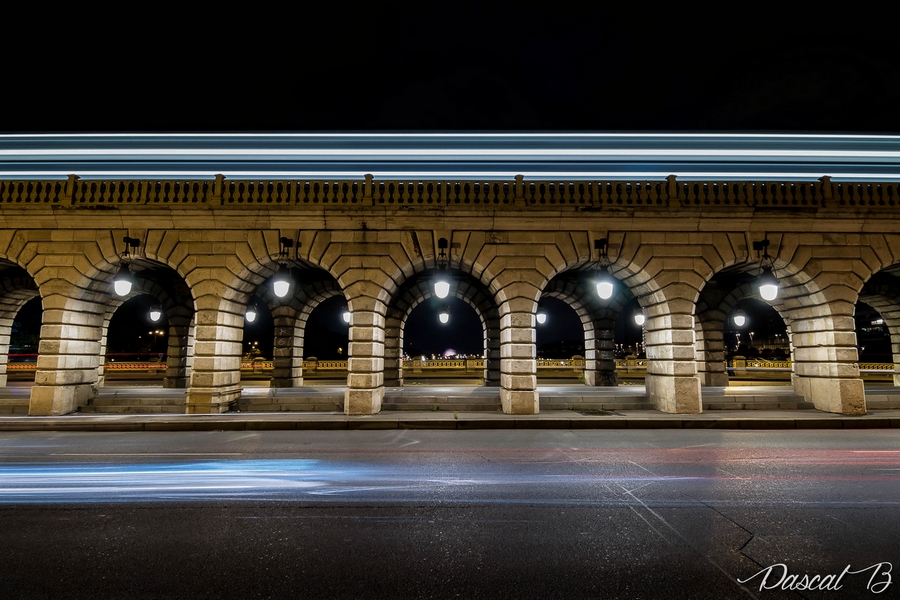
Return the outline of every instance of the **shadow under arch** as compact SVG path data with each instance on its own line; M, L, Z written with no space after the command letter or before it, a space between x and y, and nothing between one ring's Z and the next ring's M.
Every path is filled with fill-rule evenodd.
M34 280L25 269L5 260L0 260L0 388L7 385L10 342L14 322L21 309L30 301L39 297L39 290ZM34 352L37 353L38 349L34 347Z

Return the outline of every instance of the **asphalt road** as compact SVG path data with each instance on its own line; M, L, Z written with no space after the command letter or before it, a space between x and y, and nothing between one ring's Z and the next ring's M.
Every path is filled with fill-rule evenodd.
M5 433L0 436L0 592L4 598L821 598L900 597L900 480L900 444L892 431L432 431L330 431L148 433ZM802 576L827 590L781 590L802 585Z

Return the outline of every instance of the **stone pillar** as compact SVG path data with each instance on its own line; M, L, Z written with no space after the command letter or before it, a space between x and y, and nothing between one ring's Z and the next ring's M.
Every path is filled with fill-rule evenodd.
M583 371L585 384L589 386L597 386L596 362L597 356L595 333L594 328L594 323L591 322L584 335L584 366Z
M0 387L5 387L7 383L7 371L10 336L14 320L19 309L23 303L15 302L10 302L8 298L2 297L0 300Z
M679 290L669 289L670 294L676 297L655 305L648 307L648 317L645 323L645 338L647 358L646 390L650 399L658 410L669 413L694 414L702 412L700 382L697 376L695 356L695 336L692 300L678 298Z
M189 377L187 371L190 326L193 310L186 307L176 306L167 310L168 328L168 341L166 370L163 384L163 388L188 388Z
M900 388L900 331L897 331L892 328L890 330L890 335L892 351L892 359L894 364L893 385Z
M187 414L216 413L226 412L241 394L240 374L243 328L243 305L222 300L217 297L204 296L197 299L196 305L194 353L186 406Z
M395 317L387 317L385 321L384 337L384 385L394 387L403 387L403 373L401 357L402 355L402 345L403 341L400 320Z
M501 336L500 319L495 316L485 316L485 346L484 355L485 355L483 376L486 387L496 387L501 385Z
M344 412L349 415L366 415L380 413L384 392L385 306L379 299L366 296L361 296L348 301L352 317L349 336L348 367L348 388L345 393Z
M500 330L501 356L501 383L500 398L503 412L509 414L539 414L539 398L537 388L536 365L536 338L534 318L534 302L525 298L514 298L501 306Z
M702 386L726 387L729 381L725 363L724 330L724 315L718 313L719 318L714 318L708 313L697 317L696 338L696 351L698 375Z
M274 324L273 373L270 386L274 388L303 387L303 333L302 324L296 310L290 306L278 306L272 311Z
M5 312L0 313L0 387L5 387L7 384L7 371L10 335L14 318L14 314L11 316Z
M73 412L96 396L96 387L101 356L101 333L105 308L94 303L69 299L65 294L51 294L45 296L43 300L44 307L35 384L31 391L29 415L60 415ZM70 292L70 286L60 285ZM52 286L45 284L45 289Z
M838 302L828 305L813 306L795 310L792 321L794 356L793 366L797 377L794 392L801 394L819 410L845 414L864 414L866 410L864 387L859 372L854 319L852 315L852 304ZM834 314L845 311L847 305L851 308L849 314Z
M618 385L618 376L615 361L614 321L607 318L600 318L593 321L593 360L590 367L586 359L585 370L585 384L592 386L609 387ZM587 338L586 340L586 354L587 352Z

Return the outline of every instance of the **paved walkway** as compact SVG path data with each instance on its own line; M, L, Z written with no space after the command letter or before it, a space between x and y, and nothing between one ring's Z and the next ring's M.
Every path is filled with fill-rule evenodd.
M93 414L79 413L57 417L0 416L0 431L129 431L407 429L599 429L646 428L779 429L825 429L900 428L900 388L874 387L867 389L868 414L856 416L827 413L809 408L765 408L795 397L790 386L737 386L725 388L703 388L704 405L728 406L719 400L740 401L741 410L708 410L696 415L665 414L649 408L600 410L595 408L543 409L539 415L508 415L497 411L436 410L384 410L375 416L346 416L342 412L304 411L233 412L211 415L161 414ZM616 388L593 388L585 386L540 386L541 399L549 406L559 405L560 399L586 398L595 406L613 398L645 399L644 386L624 386ZM422 399L464 397L470 401L476 397L493 398L500 394L497 388L449 386L418 386L389 389L385 397ZM183 397L184 390L139 385L101 388L101 397L153 399ZM278 390L277 397L343 397L344 386L321 386ZM28 399L28 386L4 388L0 397L12 401ZM244 393L250 397L263 397L271 393L268 388L249 386Z

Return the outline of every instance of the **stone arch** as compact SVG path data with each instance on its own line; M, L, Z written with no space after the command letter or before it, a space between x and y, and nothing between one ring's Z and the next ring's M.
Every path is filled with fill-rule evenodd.
M135 284L130 293L123 297L111 295L103 320L100 355L105 357L108 344L109 326L116 311L125 303L140 296L149 296L162 308L167 325L166 371L163 380L163 388L186 388L189 380L193 341L194 309L191 294L185 282L179 276L168 277L164 269L163 273L156 272L152 278L148 278L149 270L139 271L135 279ZM98 385L105 385L104 365L98 366Z
M892 359L894 365L893 382L894 386L900 386L900 276L895 275L890 269L876 273L869 281L864 284L858 300L866 303L880 315L888 332L890 338Z
M321 278L314 280L306 280L286 299L277 297L268 286L257 287L257 293L272 313L274 325L273 360L273 372L270 387L299 387L303 385L304 339L309 316L320 303L334 296L343 296L343 292L334 280L329 278Z
M728 378L725 360L725 352L724 335L727 316L742 300L753 299L773 309L784 322L788 333L788 343L790 348L790 319L784 314L779 303L771 304L766 302L759 295L758 289L748 277L737 274L721 283L715 276L709 281L702 291L696 305L696 326L698 373L702 386L728 386Z
M571 306L581 320L584 330L585 364L584 373L586 385L594 386L618 386L618 378L615 362L615 324L617 317L631 298L630 292L622 290L607 301L602 301L596 294L587 276L573 272L567 278L565 273L552 279L544 289L542 296L558 298Z
M403 376L400 358L402 351L405 327L408 316L417 305L433 297L434 293L431 283L433 272L425 271L404 281L387 308L385 323L385 385L403 386ZM485 365L483 375L486 386L500 386L500 363L499 312L493 297L481 283L468 275L457 271L454 276L455 284L451 286L450 296L466 302L474 309L482 324L483 332Z

